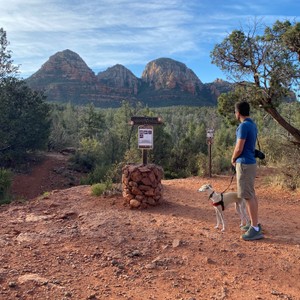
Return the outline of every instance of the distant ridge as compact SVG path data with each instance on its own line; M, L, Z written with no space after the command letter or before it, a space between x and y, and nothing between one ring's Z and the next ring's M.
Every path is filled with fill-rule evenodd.
M133 102L141 102L151 107L178 105L201 106L211 106L216 104L217 98L221 92L226 92L232 89L232 84L225 81L220 80L207 84L203 84L193 71L184 64L169 58L159 58L152 61L147 64L142 74L141 78L136 77L130 70L120 64L110 67L106 71L100 72L96 75L87 65L79 55L68 49L53 55L42 65L40 69L26 80L28 85L33 89L38 90L43 90L47 96L48 101L52 102L63 103L70 102L74 104L85 105L92 102L96 107L118 107L124 99Z

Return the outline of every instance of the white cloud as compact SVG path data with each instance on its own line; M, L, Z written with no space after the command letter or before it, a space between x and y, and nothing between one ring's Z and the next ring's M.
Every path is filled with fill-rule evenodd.
M12 0L8 1L0 0L0 14L1 26L6 30L15 62L22 65L21 70L24 76L29 75L38 70L43 63L53 54L68 48L78 53L92 69L109 67L116 63L120 63L130 68L130 65L146 65L150 60L160 57L171 57L183 62L189 62L191 68L200 64L202 59L207 61L214 44L221 41L227 34L252 16L266 15L266 21L278 19L278 14L271 15L271 10L276 9L262 2L247 3L240 1L183 0L66 0ZM275 4L279 0L273 0ZM277 11L283 14L282 10Z

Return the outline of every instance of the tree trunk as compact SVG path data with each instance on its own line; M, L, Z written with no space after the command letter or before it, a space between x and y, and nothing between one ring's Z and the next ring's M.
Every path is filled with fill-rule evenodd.
M277 122L280 125L290 133L294 138L296 142L300 144L300 130L296 128L286 121L278 112L275 108L270 107L266 107L265 109Z

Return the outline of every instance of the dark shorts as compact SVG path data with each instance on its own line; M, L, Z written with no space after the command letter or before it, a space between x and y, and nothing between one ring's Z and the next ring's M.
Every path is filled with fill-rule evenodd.
M246 199L251 199L255 198L255 191L254 187L255 181L257 164L245 164L237 163L236 165L237 185L237 191L238 197Z

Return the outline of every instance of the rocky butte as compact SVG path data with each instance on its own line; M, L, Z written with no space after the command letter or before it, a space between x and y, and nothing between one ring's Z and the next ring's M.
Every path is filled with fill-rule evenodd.
M126 100L133 103L140 102L151 107L178 105L203 106L208 106L215 105L217 98L221 93L230 91L232 87L230 83L220 80L207 84L203 84L193 71L184 64L169 58L159 58L152 61L146 65L141 78L136 77L130 70L119 64L115 65L96 75L88 66L78 54L70 50L64 50L53 55L42 65L40 69L26 80L29 86L35 90L43 90L47 96L47 100L51 102L84 105L92 103L97 107L119 107L122 101Z

